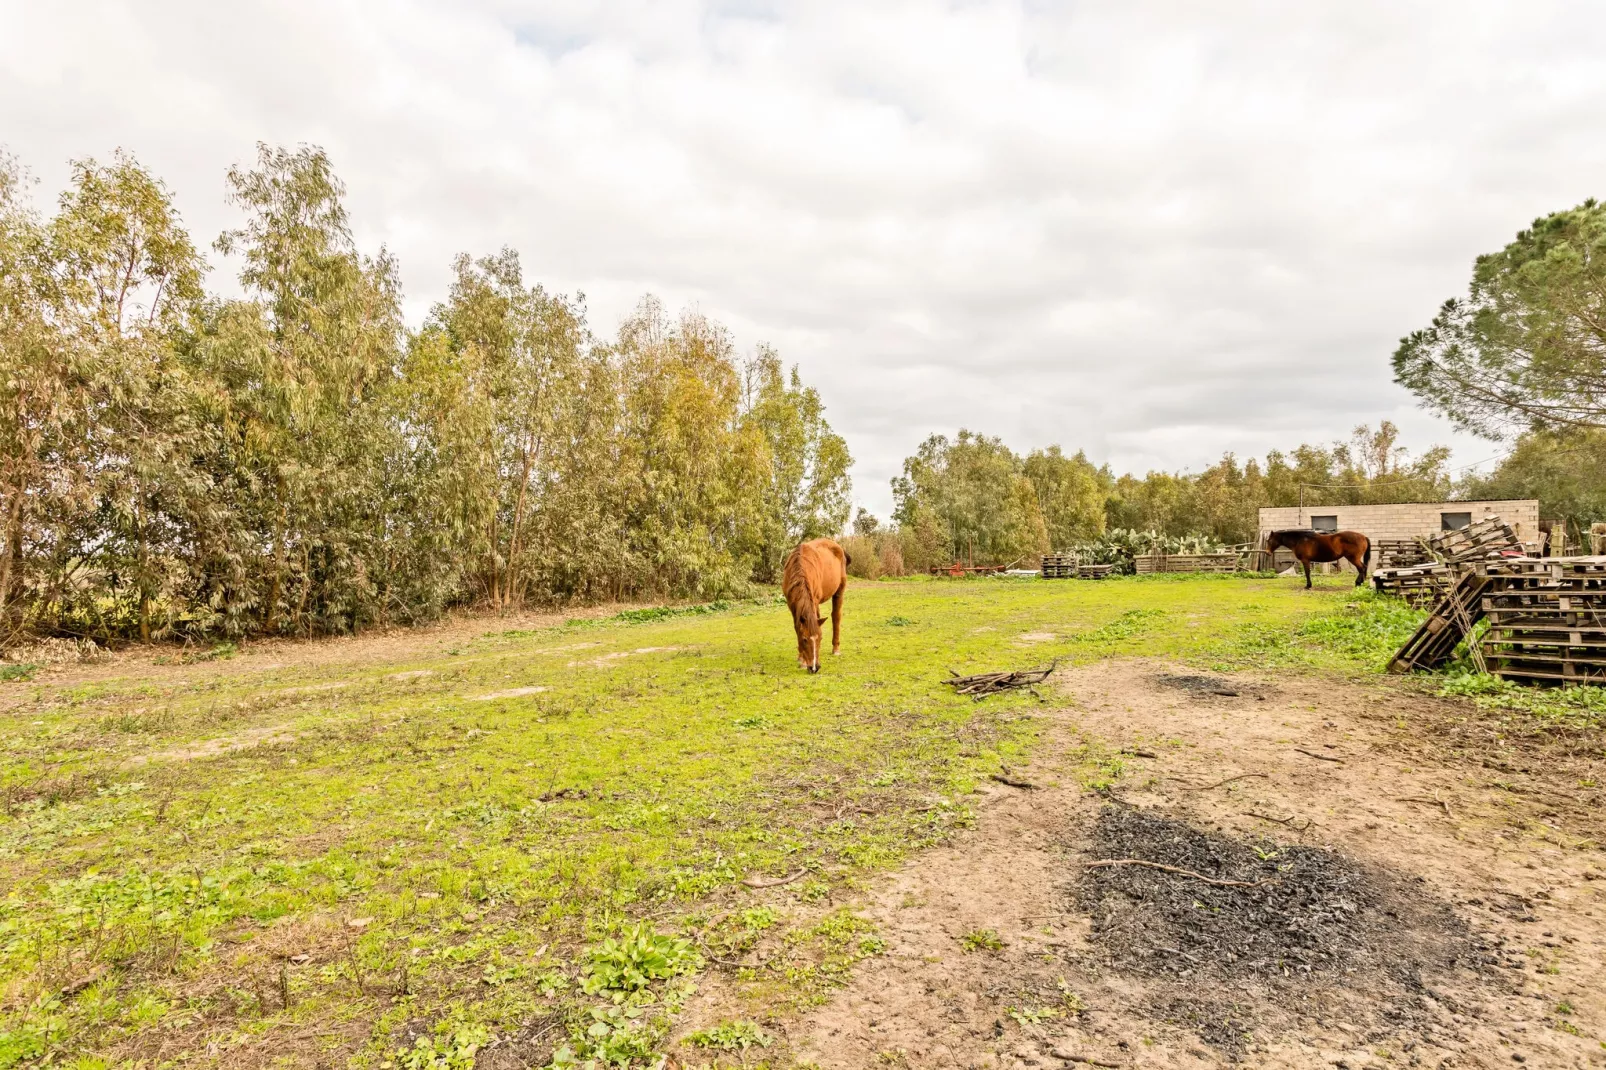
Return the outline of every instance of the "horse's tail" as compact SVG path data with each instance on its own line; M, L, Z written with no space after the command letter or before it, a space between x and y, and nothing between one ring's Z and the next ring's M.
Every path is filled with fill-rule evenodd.
M1369 570L1370 560L1372 549L1369 537L1363 536L1366 540L1366 546L1363 555L1362 569L1361 570L1363 577Z

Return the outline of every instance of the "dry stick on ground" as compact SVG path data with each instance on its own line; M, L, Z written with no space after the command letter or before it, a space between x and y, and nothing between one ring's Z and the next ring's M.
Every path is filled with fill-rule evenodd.
M1037 786L1032 783L1011 778L1001 774L991 774L990 779L1008 786L1028 790L1035 790Z
M1300 748L1294 748L1297 752L1317 760L1343 764L1345 760L1335 756L1323 755Z
M1244 815L1270 822L1286 825L1298 832L1307 831L1315 822L1307 818L1304 825L1294 825L1295 815L1284 818L1279 818L1254 811L1246 811Z
M1090 1057L1066 1052L1056 1049L1053 1053L1055 1057L1067 1062L1103 1068L1109 1068L1109 1070L1122 1070L1123 1064L1103 1061Z
M1240 774L1208 784L1189 787L1185 790L1194 791L1200 791L1209 790L1229 783L1248 778L1269 778L1268 774L1251 772Z
M1434 797L1415 796L1397 797L1396 801L1413 802L1439 806L1443 808L1448 818L1453 820L1453 814L1447 801L1435 795Z
M1085 868L1098 868L1122 866L1136 866L1150 868L1199 880L1208 884L1227 887L1257 887L1278 882L1271 880L1249 882L1215 879L1190 870L1139 859L1106 859L1084 863Z
M798 880L807 874L808 870L804 869L785 877L774 879L750 878L744 879L741 883L748 887L758 889L782 886Z
M1042 682L1057 669L1059 659L1055 659L1048 666L1026 670L995 672L961 676L950 669L952 678L942 682L955 688L956 694L970 696L974 699L1012 689L1031 689L1034 685Z

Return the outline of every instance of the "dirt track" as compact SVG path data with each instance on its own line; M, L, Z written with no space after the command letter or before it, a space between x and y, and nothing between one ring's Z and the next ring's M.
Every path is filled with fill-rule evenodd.
M887 954L861 965L849 988L788 1033L799 1060L829 1067L1214 1066L1232 1062L1265 1067L1606 1066L1606 872L1601 855L1600 761L1568 753L1568 744L1515 742L1459 705L1421 696L1397 681L1167 679L1168 666L1120 661L1070 672L1037 765L1010 773L1035 789L990 785L981 798L978 827L884 880L867 907L888 940ZM1133 751L1111 794L1123 803L1270 854L1281 844L1327 849L1310 856L1352 862L1382 889L1361 908L1388 912L1396 929L1303 981L1228 969L1226 961L1198 962L1202 946L1174 948L1200 968L1138 969L1112 934L1093 931L1085 875L1103 798L1077 781L1104 748ZM1111 902L1141 913L1194 878L1145 869L1152 893L1124 891ZM962 938L983 930L997 931L1002 949L965 950Z

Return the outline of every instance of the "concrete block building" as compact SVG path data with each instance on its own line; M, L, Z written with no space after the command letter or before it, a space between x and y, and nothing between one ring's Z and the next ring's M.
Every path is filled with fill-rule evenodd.
M1355 530L1375 540L1410 539L1462 527L1491 516L1498 516L1512 527L1518 538L1533 552L1537 553L1542 541L1539 524L1539 505L1537 499L1490 501L1450 501L1348 506L1307 505L1302 507L1272 507L1259 509L1259 542L1271 531L1294 528L1313 528L1319 531Z

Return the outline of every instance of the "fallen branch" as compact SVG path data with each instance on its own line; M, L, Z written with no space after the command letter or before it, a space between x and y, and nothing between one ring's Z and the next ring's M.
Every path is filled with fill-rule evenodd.
M774 879L752 878L743 879L741 883L748 887L758 889L776 887L791 883L805 876L810 871L803 869L791 875L781 878Z
M1035 790L1037 786L1032 783L1011 778L1001 774L991 774L990 779L1008 786L1026 790Z
M1267 773L1242 773L1205 785L1188 787L1188 791L1202 791L1211 789L1246 778L1269 778Z
M1300 748L1294 748L1297 752L1317 760L1343 764L1345 760L1338 757L1320 754Z
M1084 863L1085 868L1100 868L1122 866L1136 866L1154 869L1195 879L1211 885L1229 887L1257 887L1278 882L1271 880L1249 882L1226 880L1211 878L1193 871L1181 868L1139 859L1106 859Z
M1159 757L1155 752L1142 749L1127 749L1119 752L1126 756L1131 756L1141 758L1154 759Z

